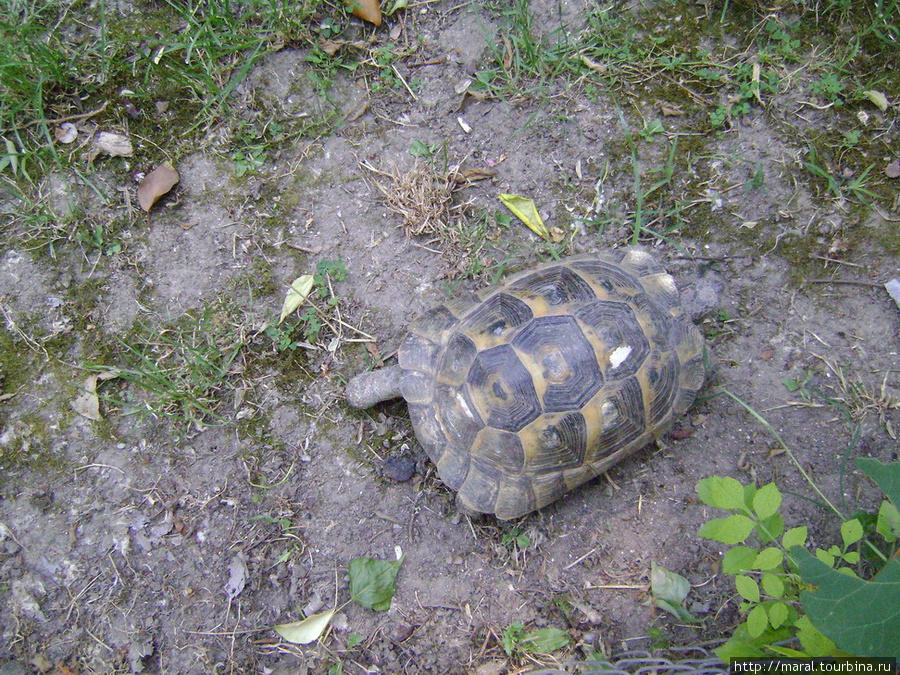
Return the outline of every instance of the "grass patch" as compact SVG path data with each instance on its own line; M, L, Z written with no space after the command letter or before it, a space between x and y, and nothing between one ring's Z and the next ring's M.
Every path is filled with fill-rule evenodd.
M172 325L156 328L141 324L128 336L119 340L117 348L107 357L113 363L89 365L89 371L116 375L101 391L100 398L124 415L170 419L199 428L224 424L234 420L246 390L242 377L244 366L244 350L251 338L243 322L243 315L230 303L218 300L197 311L189 311Z
M89 182L92 165L83 163L87 145L97 130L112 130L143 141L142 162L176 157L229 115L232 93L264 56L291 43L305 43L315 39L314 19L321 10L335 11L321 0L308 0L288 6L268 0L251 0L239 4L222 0L198 3L165 2L128 13L108 12L106 2L90 4L26 0L0 4L0 153L0 177L13 206L3 216L3 232L39 246L71 237L74 227L49 213L40 196L42 177L57 171L71 182ZM235 161L237 166L253 166L255 136L241 134L236 151L249 150ZM79 135L68 145L58 141L64 124L74 124ZM263 127L275 140L289 138L290 131ZM308 121L302 120L300 133L308 131Z

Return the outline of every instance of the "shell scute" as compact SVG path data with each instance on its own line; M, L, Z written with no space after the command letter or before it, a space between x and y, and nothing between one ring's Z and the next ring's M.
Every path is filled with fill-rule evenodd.
M519 358L510 344L503 344L479 353L472 364L465 387L472 398L475 408L491 427L516 432L537 416L541 412L532 375Z
M595 298L596 294L589 283L576 272L565 266L557 265L524 276L509 284L509 291L520 297L527 299L530 305L537 308L539 313L545 313L551 308L561 307L571 303L580 303L587 302Z
M559 412L579 408L597 392L603 383L603 376L593 348L574 317L570 315L554 315L534 319L521 330L512 341L512 345L531 375L543 412Z

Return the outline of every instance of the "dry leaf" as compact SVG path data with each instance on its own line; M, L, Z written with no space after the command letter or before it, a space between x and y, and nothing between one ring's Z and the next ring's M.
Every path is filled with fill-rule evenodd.
M504 70L509 71L512 65L513 55L513 48L511 42L508 37L504 34L502 34L501 37L505 47L505 52L503 60L503 64Z
M229 581L226 583L225 590L227 597L232 600L244 590L248 574L248 570L244 561L239 555L235 555L232 559L229 565Z
M500 194L499 198L504 205L518 218L530 228L536 234L546 241L550 240L551 236L539 213L533 200L516 195L508 194Z
M482 168L466 168L458 172L456 176L457 182L473 182L493 178L497 173L495 170Z
M180 178L178 173L169 162L165 162L145 176L138 189L137 193L140 206L145 212L149 212L152 207L158 199L169 192L173 186L179 182Z
M895 161L887 165L884 170L885 175L890 178L896 178L900 177L900 160L895 160Z
M457 117L457 121L462 130L467 134L471 133L472 129L470 125L461 117Z
M330 609L323 612L312 615L301 621L285 624L281 624L274 626L274 630L284 639L289 642L296 644L308 644L317 640L325 630L335 613L336 609Z
M117 156L130 157L133 153L133 147L129 138L125 135L109 132L99 132L94 138L93 142L94 148L93 156L100 154L106 154L113 157Z
M379 367L383 366L384 361L376 344L371 342L364 343L366 349L370 356L375 362L375 367Z
M347 42L342 40L340 41L326 40L322 40L319 45L323 52L324 52L330 56L334 56Z
M70 403L70 407L77 413L89 419L96 421L100 421L103 419L99 409L99 399L97 393L97 383L118 377L118 371L111 370L102 373L90 375L83 381L83 389L85 390Z
M62 144L70 144L76 140L78 132L77 127L70 122L65 122L55 129L55 135L58 142Z
M876 90L868 90L864 92L867 97L880 111L885 112L889 106L889 103L884 93Z
M287 316L298 308L307 298L312 290L314 283L314 277L311 275L303 275L293 281L284 300L280 318L278 324L282 323Z
M892 279L886 283L884 285L889 294L900 308L900 279Z
M661 111L664 116L681 116L685 115L684 111L679 108L675 106L671 106L663 104L661 107Z
M466 77L455 84L454 89L455 94L463 94L467 92L473 81L470 77Z
M752 89L755 97L759 102L760 104L764 104L760 94L760 83L761 67L759 63L753 63L752 66L751 82L755 85Z
M378 0L347 0L347 6L354 15L377 26L381 25L382 21L380 5Z
M607 67L603 64L594 61L588 57L582 54L581 59L583 64L590 69L601 74L605 74L607 71Z

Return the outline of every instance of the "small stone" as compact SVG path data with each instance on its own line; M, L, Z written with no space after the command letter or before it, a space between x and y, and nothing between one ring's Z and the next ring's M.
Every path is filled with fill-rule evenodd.
M397 644L404 642L410 638L414 631L414 627L406 623L402 623L395 628L392 641Z
M397 482L405 482L410 480L414 474L416 469L416 463L414 459L406 456L393 456L384 461L382 468L382 473L384 477Z

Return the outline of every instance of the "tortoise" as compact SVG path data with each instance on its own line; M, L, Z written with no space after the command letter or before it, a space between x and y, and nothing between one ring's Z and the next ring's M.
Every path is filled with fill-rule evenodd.
M344 395L351 406L362 409L401 395L406 400L415 433L445 484L457 492L457 501L463 511L493 514L502 520L514 519L545 506L658 438L690 407L704 381L704 339L682 306L674 279L649 254L636 247L575 256L539 266L510 277L503 285L486 289L471 300L440 304L413 321L398 353L398 365L358 375L349 382Z

